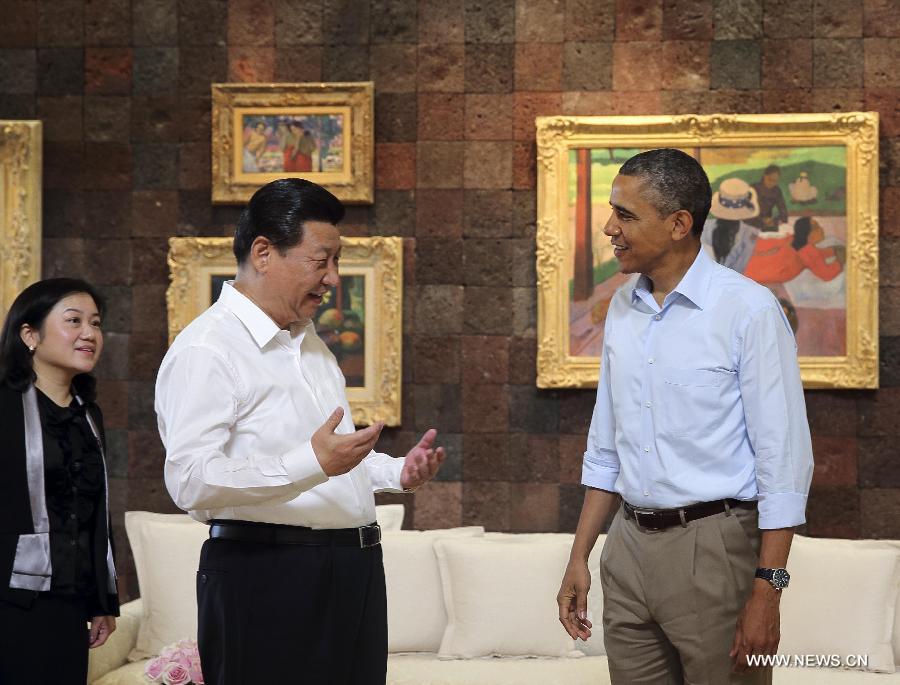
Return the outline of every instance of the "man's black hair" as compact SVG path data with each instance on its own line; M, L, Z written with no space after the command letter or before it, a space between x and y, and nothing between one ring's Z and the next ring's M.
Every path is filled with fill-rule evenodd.
M239 266L245 262L255 239L262 236L269 240L281 254L302 241L304 222L319 221L336 225L343 219L345 211L343 205L332 193L320 186L304 179L288 178L270 182L256 191L239 218L234 237L233 250Z

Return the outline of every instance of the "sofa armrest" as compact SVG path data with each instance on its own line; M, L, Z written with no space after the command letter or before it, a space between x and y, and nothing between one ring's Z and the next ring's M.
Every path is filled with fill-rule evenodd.
M89 660L88 683L92 683L112 671L128 663L128 656L136 643L142 615L142 601L138 599L124 604L120 608L120 615L116 620L117 628L101 647L89 650Z

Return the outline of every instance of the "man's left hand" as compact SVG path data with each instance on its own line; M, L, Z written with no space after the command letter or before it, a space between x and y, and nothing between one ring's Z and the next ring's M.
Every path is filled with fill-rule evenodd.
M750 655L775 655L780 639L780 594L765 580L754 580L754 590L744 607L738 619L734 643L729 655L734 659L733 672L744 673L755 670L760 666L750 666L746 658Z
M438 432L434 429L428 429L417 445L409 451L405 458L401 474L401 485L404 490L415 489L433 478L444 459L445 453L443 447L433 448L434 442Z

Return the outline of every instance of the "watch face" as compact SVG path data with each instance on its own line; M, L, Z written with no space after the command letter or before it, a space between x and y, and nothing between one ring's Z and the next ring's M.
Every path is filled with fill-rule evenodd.
M780 589L788 587L790 576L788 572L784 569L775 569L771 581L774 586Z

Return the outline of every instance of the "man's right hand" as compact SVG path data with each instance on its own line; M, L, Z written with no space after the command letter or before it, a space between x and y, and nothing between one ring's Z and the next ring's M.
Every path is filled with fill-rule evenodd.
M574 559L570 559L557 598L559 609L559 619L568 634L574 639L580 638L585 641L591 636L592 623L587 618L587 598L591 583L587 561Z
M335 429L339 426L344 414L343 408L338 407L312 436L311 441L313 450L325 474L330 477L347 473L360 463L365 456L371 451L378 439L384 424L379 422L350 434L335 434Z

